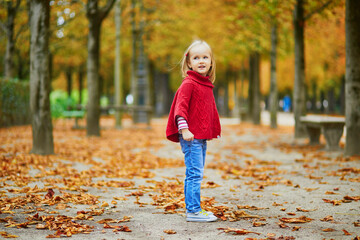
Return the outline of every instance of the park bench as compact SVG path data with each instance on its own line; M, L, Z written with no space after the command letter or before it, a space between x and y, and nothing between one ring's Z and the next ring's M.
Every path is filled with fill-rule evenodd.
M132 114L136 113L141 115L138 117L140 118L139 122L146 122L147 126L150 127L150 121L151 115L153 111L153 107L149 105L127 105L113 106L112 105L105 107L101 107L102 112L104 109L105 111L112 110L122 113L126 112Z
M75 119L75 123L73 127L73 129L80 129L80 127L78 123L78 120L84 118L85 114L85 111L83 110L65 110L67 111L63 111L62 116L66 118L73 118Z
M300 117L300 121L305 125L309 136L311 145L315 145L321 143L319 142L321 131L325 137L326 143L326 149L330 151L336 150L340 150L339 144L343 131L345 123L345 117L338 116L314 115L309 115Z

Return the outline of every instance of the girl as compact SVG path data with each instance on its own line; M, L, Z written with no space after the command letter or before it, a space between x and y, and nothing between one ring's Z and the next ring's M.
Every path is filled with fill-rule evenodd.
M213 215L213 213L202 210L200 204L200 191L204 168L207 144L207 140L220 137L221 127L213 93L213 83L215 80L215 61L210 47L205 41L197 40L192 43L185 52L181 62L182 73L184 80L176 93L171 107L167 125L166 134L168 139L175 142L180 142L181 148L184 154L186 169L186 176L184 186L184 190L186 209L186 221L207 222L216 221L217 217Z

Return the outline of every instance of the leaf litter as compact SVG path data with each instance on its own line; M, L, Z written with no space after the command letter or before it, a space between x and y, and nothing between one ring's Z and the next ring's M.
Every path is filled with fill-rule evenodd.
M101 202L98 197L85 192L90 188L104 189L111 188L135 190L123 197L115 197L111 204L116 207L117 201L126 201L135 197L135 203L142 207L152 205L162 210L162 214L184 214L183 182L176 178L159 181L151 180L156 175L150 170L160 168L184 167L182 159L161 158L152 154L149 149L160 148L162 138L150 133L151 139L146 137L141 129L125 129L118 131L103 131L101 138L87 138L84 131L76 131L77 137L71 138L75 132L57 123L54 129L56 155L44 156L29 154L31 146L30 127L18 127L0 130L0 139L3 144L0 148L0 185L7 190L0 191L0 213L15 215L19 209L36 214L27 216L26 222L18 223L10 218L4 218L0 221L13 228L27 228L33 225L36 229L54 231L48 238L68 237L81 233L85 234L94 231L94 226L78 221L95 221L106 229L115 231L132 232L126 225L117 225L116 223L129 222L132 217L124 216L122 220L104 218L96 221L93 216L102 216L111 206L106 202ZM228 155L231 161L225 162L215 160L207 165L208 168L221 171L223 180L240 179L254 192L263 192L269 187L279 185L301 189L300 184L281 177L285 174L299 174L281 169L282 161L267 161L258 159L252 154L248 153L246 149L262 150L264 146L269 146L270 142L240 142L224 147L232 153ZM213 213L223 221L231 222L245 220L251 221L253 227L264 227L268 218L259 213L255 215L245 211L265 211L271 207L280 206L286 203L275 203L268 207L261 207L242 205L231 206L217 202L215 197L210 198L203 196L202 201L202 208ZM296 146L281 142L274 136L274 146L285 152L299 152L304 158L293 161L300 164L304 163L303 167L307 173L307 178L322 184L327 184L323 175L319 176L312 172L333 163L312 164L314 157L323 161L333 161L323 152L319 151L319 147ZM359 182L359 168L343 167L326 174L331 177L339 177L339 181ZM295 226L291 228L284 223L306 223L320 220L303 216L291 218L280 217L279 227L301 232L301 227ZM87 205L92 211L78 211L76 216L66 216L46 209L53 206L60 211L71 208L73 204ZM359 201L360 197L355 195L346 195L341 200L323 198L324 203L330 203L334 206ZM242 235L259 233L247 230L227 227L218 229L226 233ZM213 181L204 181L201 188L218 188L222 186ZM336 157L335 164L358 160L353 157ZM135 186L134 178L146 178L148 186ZM266 131L272 135L288 133L288 130L273 131L261 128L262 132ZM153 202L148 204L139 200L148 193ZM75 167L74 162L92 167L81 171ZM296 211L309 213L317 210L298 207ZM30 187L29 184L43 182L45 187ZM337 188L336 192L326 191L326 195L339 195ZM259 128L251 126L255 135L259 133ZM2 236L15 237L17 236L1 232ZM330 217L320 221L335 222ZM323 232L333 231L333 228L323 228ZM302 188L309 192L319 188ZM290 236L281 237L276 239L294 239ZM11 144L16 139L22 139L18 144ZM129 179L129 181L113 180L115 178ZM51 213L56 215L43 215L38 212ZM354 227L359 227L358 222L353 222ZM163 230L170 234L175 230ZM237 159L242 159L243 164L239 164ZM96 180L105 177L111 180ZM120 135L124 140L119 144ZM242 128L234 128L240 133ZM344 234L351 234L344 229ZM36 174L29 174L35 170ZM276 192L273 196L280 196ZM140 149L132 152L131 149Z

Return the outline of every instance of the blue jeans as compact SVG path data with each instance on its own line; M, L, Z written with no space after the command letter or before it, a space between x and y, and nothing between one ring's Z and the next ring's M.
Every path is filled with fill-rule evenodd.
M192 141L185 141L180 134L179 138L182 151L184 154L186 169L186 175L184 187L185 202L187 211L191 213L195 213L201 211L200 198L201 180L202 182L204 169L207 145L207 141L204 139L195 139Z

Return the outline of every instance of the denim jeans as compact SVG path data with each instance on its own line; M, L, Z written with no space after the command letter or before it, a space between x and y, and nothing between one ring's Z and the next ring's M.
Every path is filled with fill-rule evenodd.
M194 213L201 211L200 200L200 196L201 182L203 178L203 174L204 170L205 160L207 145L207 141L204 139L195 139L192 141L185 141L180 134L179 138L182 151L184 154L186 169L186 176L184 186L184 191L186 208L187 212Z

